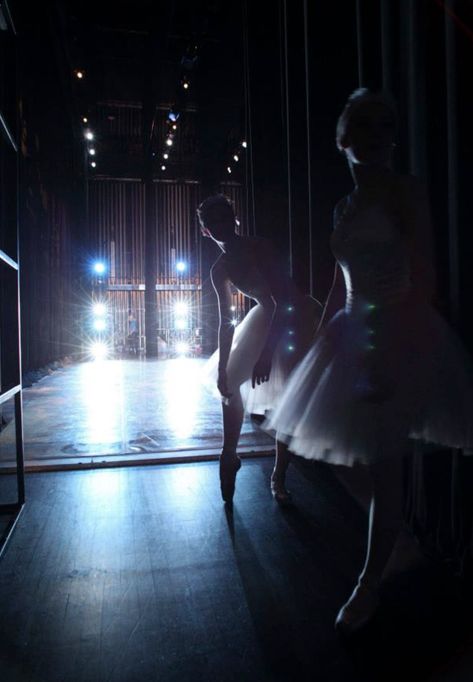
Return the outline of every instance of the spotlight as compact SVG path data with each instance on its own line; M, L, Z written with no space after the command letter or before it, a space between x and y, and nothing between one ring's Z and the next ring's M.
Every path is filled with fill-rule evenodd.
M93 359L98 360L104 359L107 357L109 350L106 344L102 342L96 342L91 344L89 352Z
M97 164L96 163L95 161L92 161L90 165L91 165L92 168L95 168Z
M173 131L174 130L177 130L177 125L174 123L172 126Z
M182 272L186 271L187 267L187 264L183 261L178 261L176 264L176 269L177 271L182 273Z
M96 302L93 306L93 314L98 317L104 316L107 312L107 308L105 304L101 302Z
M172 139L168 137L166 140L166 145L170 147L173 145L173 141Z
M180 114L177 112L173 110L171 110L168 114L168 119L171 121L175 123L178 119Z
M106 267L104 262L100 261L96 261L93 265L93 269L96 274L104 274L106 270Z
M190 86L189 82L188 81L184 81L183 84L183 88L186 90L188 90Z
M93 327L95 331L104 331L106 328L106 320L100 318L93 321Z
M189 344L185 342L177 342L175 348L176 348L176 352L180 355L184 355L188 353L189 351Z
M88 140L93 140L94 138L94 134L89 130L88 129L85 133L85 138Z
M161 170L164 171L166 170L166 166L164 165L165 164L161 165Z
M77 79L81 80L83 79L85 74L84 73L81 69L75 71L75 76L76 74Z
M166 152L164 154L163 152L163 157L166 161L169 157L169 154Z
M83 118L82 116L82 121L84 124L88 123L88 118L84 116Z
M237 162L239 161L239 156L236 154L234 154L233 157L234 161Z
M238 323L237 319L233 318L231 321L232 326L236 327Z
M241 142L241 146L246 149L247 147L247 143L245 140Z
M187 315L188 311L188 305L186 301L179 301L175 304L174 309L174 311L176 315Z
M175 320L175 328L178 330L183 330L187 328L188 324L186 319L184 318L179 318Z
M96 155L96 150L94 148L90 148L88 151L89 155L94 156Z
M232 172L232 170L230 166L227 166L227 170L228 174L231 174Z
M232 312L236 311L236 307L237 306L233 305L231 307L230 305L230 309Z

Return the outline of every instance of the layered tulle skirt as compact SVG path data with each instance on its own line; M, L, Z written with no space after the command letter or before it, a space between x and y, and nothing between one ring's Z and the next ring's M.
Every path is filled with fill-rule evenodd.
M308 350L315 334L321 310L320 304L307 295L296 302L285 306L284 313L286 321L282 335L273 355L269 381L263 383L252 388L251 381L253 369L264 347L270 327L274 309L259 304L255 305L235 328L231 350L227 366L227 378L229 393L234 394L240 390L245 410L251 414L264 415L273 408L280 397L292 369ZM221 397L216 387L219 356L218 349L204 365L202 377L204 383L216 397Z
M360 299L337 314L319 334L317 340L294 370L282 393L275 409L266 423L268 430L276 430L293 452L306 458L346 465L374 463L384 457L400 457L405 455L409 437L452 448L473 449L473 374L471 361L460 341L444 320L429 306L409 303L377 306Z

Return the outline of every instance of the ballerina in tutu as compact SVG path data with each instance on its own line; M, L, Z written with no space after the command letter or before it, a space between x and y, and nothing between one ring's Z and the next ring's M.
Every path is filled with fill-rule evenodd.
M207 381L217 386L222 401L224 440L220 463L220 481L223 500L230 504L233 499L236 475L241 465L237 449L245 409L252 414L265 415L274 405L292 368L308 349L319 319L318 311L321 306L311 297L302 295L284 270L270 240L239 236L236 231L236 217L231 203L224 195L208 197L197 210L203 236L213 239L223 251L211 269L211 279L218 298L219 312L218 349L207 363L204 371ZM285 478L290 456L284 443L277 443L275 465L271 478L271 490L274 498L281 504L290 503L290 495L285 486ZM234 327L232 309L232 285L257 303L238 326Z
M372 492L366 561L353 593L338 615L335 626L346 633L354 631L370 619L377 607L379 583L402 524L402 457L409 453L409 442L412 438L449 447L469 449L473 446L473 382L470 360L457 337L429 303L435 290L429 212L426 195L418 179L393 172L390 166L396 119L394 108L386 97L363 89L352 93L337 124L337 146L346 156L354 180L355 190L336 205L331 245L337 262L334 281L313 346L291 375L269 424L297 455L338 465L363 465L371 476ZM345 284L345 306L337 312L336 301L342 278Z

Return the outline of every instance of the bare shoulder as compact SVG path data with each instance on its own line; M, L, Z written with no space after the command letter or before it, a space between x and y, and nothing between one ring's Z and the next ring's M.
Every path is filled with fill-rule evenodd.
M226 263L225 264L224 254L221 254L212 266L210 272L211 280L213 284L216 288L229 279L228 271Z

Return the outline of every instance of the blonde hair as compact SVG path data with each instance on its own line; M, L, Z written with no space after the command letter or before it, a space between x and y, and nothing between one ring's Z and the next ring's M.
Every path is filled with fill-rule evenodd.
M395 125L397 124L397 114L396 107L392 98L388 93L381 91L377 92L373 92L366 88L358 88L349 96L345 106L337 121L336 130L336 142L337 148L342 152L344 148L342 141L346 134L353 114L359 106L365 103L378 103L383 105L393 117Z

